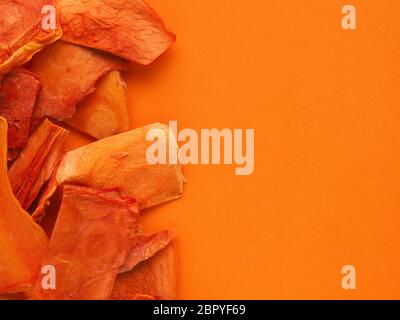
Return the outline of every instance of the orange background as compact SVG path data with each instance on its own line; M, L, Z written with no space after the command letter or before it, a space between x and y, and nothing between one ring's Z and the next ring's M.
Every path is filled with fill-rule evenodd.
M150 123L177 120L180 128L254 128L256 132L254 175L247 177L235 177L234 166L185 166L184 172L188 182L183 199L148 211L144 219L145 231L154 231L174 226L178 230L179 278L179 299L299 299L400 298L400 187L400 111L399 107L400 3L395 0L338 1L334 0L273 0L261 1L217 0L149 0L178 38L177 45L150 67L132 66L125 76L128 85L132 128ZM357 7L358 28L355 32L341 29L341 7L350 3ZM352 263L357 269L357 290L349 292L341 288L341 267ZM71 148L80 144L85 139L75 137L70 144Z

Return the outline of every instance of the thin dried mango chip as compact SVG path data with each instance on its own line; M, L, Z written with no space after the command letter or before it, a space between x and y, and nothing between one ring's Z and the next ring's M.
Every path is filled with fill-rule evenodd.
M35 73L41 78L42 88L38 98L35 110L35 118L40 118L48 116L61 121L72 117L75 113L76 105L85 97L94 91L96 84L99 79L110 71L124 68L124 62L121 60L94 50L61 41L58 41L47 48L34 57L31 63L30 70Z
M27 288L32 285L39 271L42 260L48 245L48 239L44 232L22 208L14 196L8 179L7 170L7 123L5 119L0 116L0 200L0 294L19 292Z
M126 85L119 71L111 71L101 79L97 83L95 91L78 104L76 112L72 119L67 119L66 122L73 127L97 139L101 139L127 131L129 127L128 103L127 98Z
M172 243L164 249L160 251L151 258L143 262L130 272L124 273L119 275L115 284L111 297L114 300L171 300L176 299L176 285L177 277L176 266L177 262L174 244Z
M12 189L16 197L20 202L23 208L29 210L42 189L54 174L60 163L61 159L64 154L64 145L68 136L69 132L46 119L42 124L32 135L29 139L26 148L21 152L19 156L9 169L9 177ZM41 205L40 210L36 210L34 216L35 220L41 216L45 205ZM47 193L44 195L49 199L51 195Z
M60 38L62 34L61 28L56 18L56 25L54 29L43 28L43 23L45 16L41 11L47 5L54 5L53 1L49 0L0 0L0 10L2 17L0 20L0 78L15 67L21 66L32 58L33 55L40 51L44 47Z
M61 21L63 32L63 40L77 44L109 52L121 57L141 64L148 65L162 54L176 41L176 37L172 32L168 31L161 19L147 3L141 0L57 0L57 4L60 9L61 15Z
M184 178L182 174L181 164L149 164L146 155L148 148L153 143L146 140L147 134L152 130L160 130L165 134L166 140L162 142L168 148L171 134L168 126L160 124L153 124L101 140L67 153L62 162L57 174L57 179L60 184L65 183L82 185L95 188L114 187L119 189L123 195L135 198L142 209L148 208L181 197L183 193Z
M9 154L9 158L13 158L11 149L15 149L14 154L17 154L20 149L25 146L28 139L31 126L31 122L34 105L40 89L40 83L36 75L22 68L15 69L5 76L1 82L0 93L0 116L4 117L8 123L8 142Z

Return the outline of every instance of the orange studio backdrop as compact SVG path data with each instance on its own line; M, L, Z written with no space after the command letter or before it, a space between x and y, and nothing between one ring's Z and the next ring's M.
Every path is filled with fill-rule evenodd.
M188 181L183 198L145 213L144 226L150 232L170 227L178 229L177 247L179 256L178 295L179 299L371 299L400 298L400 63L400 2L391 0L352 0L348 2L333 0L256 0L250 1L228 0L149 0L179 39L171 50L150 67L131 66L124 76L128 84L130 112L133 128L154 122L178 121L179 128L255 129L255 172L249 176L235 176L234 166L188 165L183 170ZM342 17L341 8L349 3L357 9L357 30L343 30L341 23ZM342 289L342 268L345 264L356 267L356 290ZM74 148L87 140L75 135L68 147Z

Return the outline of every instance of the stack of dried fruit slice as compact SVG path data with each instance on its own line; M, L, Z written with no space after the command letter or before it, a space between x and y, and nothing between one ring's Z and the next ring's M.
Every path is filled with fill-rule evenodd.
M173 242L175 232L166 230L153 234L144 234L140 222L142 210L182 197L184 180L180 164L149 164L145 158L150 143L145 139L150 130L163 131L168 138L162 142L168 147L174 137L167 126L158 123L130 131L126 86L121 74L129 62L148 65L165 52L175 41L175 35L169 31L154 11L143 0L0 0L0 10L4 18L0 24L0 299L174 299L176 295L176 256ZM39 224L57 189L63 195L56 223L49 240ZM99 140L65 154L65 145L70 132L62 123ZM55 25L51 28L44 28L44 18L48 19L52 12L53 7ZM44 285L44 276L52 278L46 272L55 272L55 284L48 286Z

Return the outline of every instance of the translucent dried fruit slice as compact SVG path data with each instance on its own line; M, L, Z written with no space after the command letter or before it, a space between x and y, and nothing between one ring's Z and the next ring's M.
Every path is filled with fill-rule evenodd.
M126 272L131 270L135 268L138 264L152 257L159 251L163 249L168 246L175 237L175 233L169 230L165 230L151 235L140 235L134 242L131 246L132 248L127 256L123 266L119 270L120 273Z
M34 105L40 89L40 83L36 75L22 68L15 69L5 76L1 82L0 93L0 116L4 117L8 123L8 141L9 155L13 154L18 154L19 149L25 146L28 139L31 125L31 121ZM9 149L17 149L14 151Z
M61 15L61 21L63 32L63 40L74 43L109 52L121 57L141 64L148 65L167 50L176 40L176 36L167 30L162 20L147 3L141 0L57 0L57 4L60 9Z
M50 201L55 193L56 193L58 186L58 184L56 178L57 170L59 166L59 163L55 169L54 167L54 170L50 179L47 183L47 184L48 185L43 187L43 191L38 197L37 205L36 207L32 209L32 216L33 220L40 223L45 215L47 207L50 205ZM46 228L45 231L47 231Z
M94 50L61 41L58 41L35 56L29 69L40 77L42 85L42 89L39 95L35 111L35 118L39 118L48 116L61 121L70 118L75 114L75 110L77 103L95 90L95 86L98 80L110 71L124 68L124 64L121 60Z
M130 242L141 230L138 222L139 214L138 205L134 199L121 197L116 190L102 190L70 185L65 185L62 203L57 221L50 241L48 253L43 261L43 265L55 266L57 283L55 290L44 290L41 285L42 279L38 279L35 289L36 299L107 299L110 295L119 269L123 264L130 249Z
M12 189L16 197L19 201L24 209L28 210L39 194L42 189L54 174L60 163L61 159L64 154L64 146L69 133L68 131L54 124L46 119L42 124L32 135L29 139L26 148L21 152L19 156L9 169L9 177ZM40 210L35 212L35 218L40 217L41 213ZM45 193L46 198L49 199L50 195ZM44 209L44 206L40 208Z
M7 123L5 119L0 116L0 200L0 294L7 293L12 293L21 291L32 285L38 273L42 259L47 248L48 240L44 232L21 207L12 192L7 175Z
M182 174L181 164L150 164L147 160L146 154L148 149L153 143L146 140L148 132L163 132L167 139L158 142L168 148L170 143L176 143L175 138L170 131L168 126L160 124L153 124L95 142L70 152L64 157L57 174L57 179L60 184L67 183L82 185L96 188L100 188L105 186L118 188L124 195L135 198L142 209L148 208L181 197L183 193L184 178ZM170 141L170 136L174 139Z
M126 85L119 71L111 71L98 82L95 91L78 104L76 112L72 119L65 120L68 124L84 133L98 139L102 139L114 135L127 131L129 127L129 122L128 105L126 89Z
M59 24L56 25L55 29L44 30L42 23L46 15L42 13L43 6L52 5L54 1L48 0L0 0L0 10L2 17L0 21L0 78L14 68L22 65L31 59L33 55L39 51L44 47L60 38L62 34L61 28ZM56 18L56 24L59 21Z
M176 299L176 256L174 244L172 243L151 258L139 264L136 268L129 272L121 274L118 277L111 296L111 299L116 300L151 300L155 299L160 300L171 300Z

